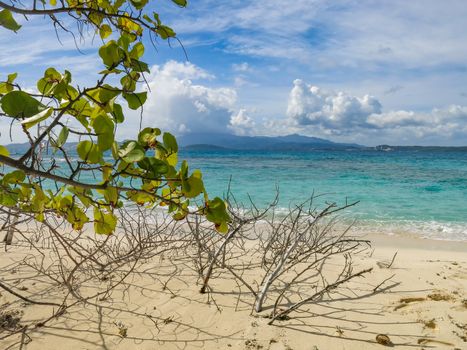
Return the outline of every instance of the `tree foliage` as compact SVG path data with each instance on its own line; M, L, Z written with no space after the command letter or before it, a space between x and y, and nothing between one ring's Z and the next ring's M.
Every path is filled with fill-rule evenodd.
M37 81L36 92L25 91L16 81L17 72L0 78L0 118L10 118L12 124L18 124L29 141L29 149L18 157L10 154L7 146L0 146L0 161L3 165L0 175L0 205L35 214L36 219L41 221L48 212L65 218L78 231L87 223L94 222L95 233L110 234L115 231L117 220L114 211L129 201L145 206L166 206L175 219L183 219L191 211L203 215L222 232L227 232L229 219L224 201L219 198L209 199L204 187L201 171L190 172L185 160L178 166L178 145L174 136L158 129L156 125L140 130L134 138L123 142L116 141L116 130L125 123L125 107L134 110L141 109L147 98L147 92L141 89L145 73L149 73L148 64L143 61L144 50L143 36L165 40L176 37L175 31L162 23L158 13L152 11L148 0L47 0L21 2L14 0L9 3L0 2L0 29L14 31L21 35L21 26L15 18L19 16L47 16L56 28L69 31L63 21L70 17L79 24L79 28L90 28L103 41L98 51L103 66L95 85L83 88L73 84L72 73L66 70L61 72L50 66ZM45 145L51 148L54 155L46 160L41 151ZM193 210L194 198L202 197L202 204ZM186 0L172 0L177 6L186 6ZM56 158L64 158L60 163Z

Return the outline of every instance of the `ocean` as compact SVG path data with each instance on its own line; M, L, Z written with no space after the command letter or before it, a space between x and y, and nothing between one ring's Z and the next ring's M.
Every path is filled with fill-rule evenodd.
M211 197L225 195L230 182L231 189L237 200L248 205L250 197L257 207L264 207L274 199L277 187L280 191L279 210L285 211L289 207L307 200L313 193L323 195L317 199L318 203L333 202L340 204L355 201L360 203L344 212L343 220L357 220L353 229L361 232L395 234L411 234L429 238L453 240L467 240L467 151L441 150L434 151L422 150L383 151L359 150L315 151L303 153L290 152L242 151L193 151L180 151L179 159L185 159L189 162L191 169L197 168L202 170L206 188Z

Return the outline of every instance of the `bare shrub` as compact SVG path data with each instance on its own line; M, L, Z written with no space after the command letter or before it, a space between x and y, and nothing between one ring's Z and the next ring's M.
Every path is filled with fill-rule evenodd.
M265 301L270 300L273 309L270 322L287 317L289 313L307 304L324 300L331 292L352 279L368 273L372 269L353 271L352 256L367 248L370 242L349 235L350 226L337 225L337 213L357 204L352 203L339 206L335 203L327 204L321 209L315 205L316 197L292 208L285 214L278 213L277 204L277 197L265 211L259 211L254 205L247 211L235 202L230 207L230 214L233 219L229 233L214 240L215 233L197 219L194 224L189 225L196 240L197 251L196 258L199 273L203 278L201 292L205 292L212 274L212 269L217 265L230 274L249 290L254 298L254 310L259 313L264 310ZM252 270L254 278L245 277L246 270Z

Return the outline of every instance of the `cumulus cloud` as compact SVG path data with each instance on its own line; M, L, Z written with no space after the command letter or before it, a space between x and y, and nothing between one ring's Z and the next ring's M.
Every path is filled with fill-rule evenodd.
M360 98L348 94L343 92L326 92L318 87L307 84L297 78L290 93L287 110L287 115L294 124L299 125L317 125L334 133L339 134L351 129L358 127L367 127L369 122L367 120L369 115L381 113L382 106L378 100L370 95L366 95Z
M149 88L148 99L144 107L143 120L144 125L152 126L171 131L177 134L188 133L206 133L215 132L222 133L231 132L243 134L249 133L245 129L254 127L254 122L247 115L245 110L236 111L237 93L235 89L228 87L213 88L211 82L216 77L192 63L182 63L174 61L169 61L162 66L152 66L150 75L147 79Z
M234 134L241 135L247 135L253 133L256 126L255 122L248 114L246 109L240 109L238 113L231 116L229 128Z
M286 124L291 131L324 135L333 135L347 141L354 141L358 138L368 140L372 139L375 144L378 140L393 143L418 143L426 144L432 142L442 144L451 144L456 143L467 136L467 106L452 105L445 108L436 108L426 112L398 110L383 112L381 103L375 97L368 95L360 97L343 92L326 91L315 86L307 84L300 80L295 80L289 95ZM277 127L277 122L272 126Z

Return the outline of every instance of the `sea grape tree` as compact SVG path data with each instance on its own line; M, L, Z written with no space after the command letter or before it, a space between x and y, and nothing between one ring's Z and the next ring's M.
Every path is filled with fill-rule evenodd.
M169 40L176 37L175 31L163 24L148 0L56 0L22 1L12 0L7 3L0 0L0 30L9 30L21 35L21 26L18 22L19 16L46 16L57 30L69 31L65 22L71 19L79 24L77 28L90 30L100 37L102 44L98 50L102 63L102 71L96 72L97 84L83 88L74 84L71 71L48 68L38 79L35 91L26 90L17 83L17 72L0 76L0 118L9 118L12 125L18 125L29 141L28 149L20 155L12 154L6 145L0 145L0 205L21 212L33 213L39 222L48 214L64 217L76 230L82 229L85 224L93 222L96 234L110 234L115 231L117 220L114 210L129 201L145 206L166 206L175 219L183 219L190 211L204 216L222 232L227 232L229 219L224 201L219 198L209 199L204 186L201 172L197 170L190 172L186 160L179 164L177 142L174 136L158 129L156 125L139 130L132 139L120 143L116 138L116 130L125 125L125 109L140 110L147 99L147 93L144 89L144 75L149 72L148 64L142 60L145 50L143 38ZM42 156L45 145L53 153L53 157ZM186 0L172 0L177 6L186 7ZM193 210L193 198L203 198L198 203Z

